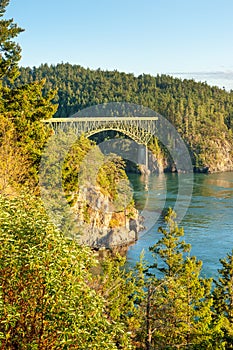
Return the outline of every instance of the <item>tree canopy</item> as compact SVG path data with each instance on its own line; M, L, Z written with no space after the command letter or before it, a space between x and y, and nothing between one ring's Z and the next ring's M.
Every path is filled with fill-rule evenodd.
M222 267L219 271L219 278L212 289L212 280L201 277L202 263L189 253L191 248L182 238L184 231L176 225L174 213L169 210L159 231L160 237L150 249L154 258L154 264L149 264L142 259L131 271L125 267L125 259L119 256L97 259L90 247L80 246L75 239L69 238L52 224L47 214L36 187L39 164L44 146L51 132L41 121L55 114L58 102L58 116L67 116L80 109L94 104L110 101L127 101L145 105L165 115L177 127L189 146L196 165L205 165L212 153L217 157L221 156L220 146L232 145L232 103L233 93L192 81L183 81L166 76L153 77L146 75L136 77L131 74L87 70L81 67L62 64L55 66L42 65L38 68L18 68L21 49L13 40L22 30L11 20L2 19L10 0L0 0L0 79L5 81L0 84L0 348L10 350L16 349L29 350L84 349L107 350L204 349L219 350L232 349L233 339L232 327L233 323L233 252L229 253L226 258L221 260ZM91 149L93 143L81 137L73 146L64 163L64 185L70 200L79 185L77 180L83 156ZM117 183L126 179L122 161L118 156L113 162L110 158L98 175L98 182L104 192L117 200ZM153 146L159 154L159 143L153 139ZM13 83L19 73L19 79Z
M54 99L54 103L58 103L58 108L55 117L67 117L87 107L108 102L129 102L147 107L166 117L177 129L189 148L193 162L194 167L200 170L207 168L211 171L229 170L233 168L232 142L233 94L217 87L212 87L204 83L198 83L193 80L183 80L166 75L153 76L146 74L137 76L116 71L107 71L86 69L78 65L72 65L68 63L54 65L43 64L39 67L32 67L20 68L21 75L15 84L19 85L47 78L43 89L44 93L52 89L58 89L57 97Z
M4 13L5 15L7 5L8 5L10 0L1 0L0 5L0 29L1 27L0 35L0 80L8 78L12 81L16 78L19 73L18 67L18 63L21 57L21 48L13 39L19 35L23 30L14 23L13 19L3 19Z

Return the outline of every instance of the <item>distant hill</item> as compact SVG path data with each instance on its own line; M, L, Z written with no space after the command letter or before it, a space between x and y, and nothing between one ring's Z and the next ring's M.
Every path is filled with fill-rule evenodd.
M116 71L107 71L86 69L78 65L72 65L67 63L52 65L42 64L39 68L20 68L21 76L17 79L16 84L22 84L46 78L45 90L57 89L57 96L54 102L59 105L55 116L67 117L82 109L94 105L109 102L129 102L145 106L165 116L177 129L189 147L194 167L198 170L209 169L209 171L222 171L233 170L233 140L232 136L233 126L233 93L215 87L211 87L204 83L198 83L193 80L183 80L166 75L153 76L144 74L137 77L132 74L128 74Z

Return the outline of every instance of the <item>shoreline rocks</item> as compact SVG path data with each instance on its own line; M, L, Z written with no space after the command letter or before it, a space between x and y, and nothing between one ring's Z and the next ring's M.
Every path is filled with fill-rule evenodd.
M79 242L83 245L87 245L94 249L99 249L103 248L110 249L127 246L137 241L139 231L143 230L142 219L137 211L131 204L130 208L127 207L123 210L115 211L114 204L109 197L101 192L101 188L97 186L87 186L80 189L77 200L73 208L75 215L76 222L80 230Z

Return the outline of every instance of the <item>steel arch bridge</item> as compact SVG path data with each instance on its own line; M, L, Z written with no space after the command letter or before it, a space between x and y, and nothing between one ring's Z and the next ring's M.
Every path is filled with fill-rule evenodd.
M113 130L121 132L129 137L139 144L147 145L151 138L156 132L156 121L158 120L158 116L122 116L112 117L105 116L101 117L96 117L57 118L52 118L44 121L44 123L48 124L54 131L56 133L60 130L65 132L71 129L78 136L84 134L88 137L97 133L108 130Z

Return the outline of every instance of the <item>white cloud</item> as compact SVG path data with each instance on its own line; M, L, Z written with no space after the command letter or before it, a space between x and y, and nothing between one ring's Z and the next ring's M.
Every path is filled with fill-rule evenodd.
M195 81L208 82L206 83L212 86L217 86L221 88L223 88L223 87L228 91L233 90L233 71L228 70L230 71L226 71L206 72L185 72L169 73L170 75L181 78L182 79L194 79Z

